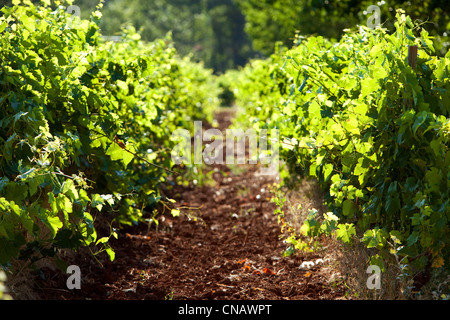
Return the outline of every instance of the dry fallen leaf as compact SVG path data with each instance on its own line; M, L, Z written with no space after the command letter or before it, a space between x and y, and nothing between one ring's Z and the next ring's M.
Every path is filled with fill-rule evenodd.
M244 270L250 271L251 269L250 265L249 264L245 264L243 267Z
M275 275L276 273L270 269L268 268L264 268L263 271L263 273L268 274Z
M137 239L146 240L150 240L151 238L150 236L134 235L128 234L130 233L126 233L125 236L130 239Z
M442 267L445 263L444 259L440 256L437 257L433 259L432 268L438 268Z

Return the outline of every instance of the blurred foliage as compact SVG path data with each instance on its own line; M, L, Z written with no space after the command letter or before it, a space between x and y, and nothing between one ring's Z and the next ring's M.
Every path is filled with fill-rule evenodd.
M251 47L251 41L244 31L244 17L232 0L157 0L153 1L137 0L126 1L122 0L111 0L106 2L103 12L104 16L100 26L105 35L113 35L119 33L122 24L130 24L140 31L143 40L153 40L162 36L171 31L174 42L178 52L183 55L192 54L195 60L204 62L206 67L212 68L217 72L222 72L228 69L245 65L249 58L253 56L254 52ZM79 2L81 8L85 1L76 0L75 4Z
M252 37L254 48L267 55L273 54L275 43L279 41L290 47L293 41L296 32L302 35L318 35L336 39L342 37L344 28L350 28L358 24L366 25L371 15L367 10L369 6L376 5L380 8L381 24L391 32L395 31L394 26L396 9L401 8L416 22L425 22L424 28L435 38L436 48L442 56L448 51L450 44L448 37L450 26L450 19L448 1L442 0L407 1L400 0L366 1L345 0L339 1L313 0L238 0L239 5L246 17L245 31Z
M7 280L6 275L3 270L0 270L0 300L11 300L11 296L8 294L7 293L7 289L4 284L4 283Z

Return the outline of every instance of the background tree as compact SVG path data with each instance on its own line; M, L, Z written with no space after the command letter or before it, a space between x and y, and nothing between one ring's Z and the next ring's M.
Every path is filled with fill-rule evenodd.
M448 38L450 26L450 8L447 1L441 0L408 1L398 0L366 1L344 0L339 1L323 0L238 0L239 6L242 10L246 18L245 30L253 40L254 48L267 55L273 52L275 42L279 41L288 46L292 45L293 35L297 32L302 35L316 34L331 38L339 38L342 34L344 29L353 27L358 24L366 24L368 17L367 8L371 5L378 5L381 12L381 22L390 32L394 31L395 11L400 7L414 20L426 22L424 26L435 38L436 47L441 54L447 52L450 46Z
M254 53L252 49L251 41L244 31L245 20L243 15L233 0L157 0L151 1L141 0L110 0L105 3L101 27L105 35L112 35L120 33L121 26L128 24L132 25L139 30L144 40L152 40L163 36L170 31L178 51L182 55L192 54L195 60L203 61L207 67L213 68L217 72L222 72L228 69L243 66Z

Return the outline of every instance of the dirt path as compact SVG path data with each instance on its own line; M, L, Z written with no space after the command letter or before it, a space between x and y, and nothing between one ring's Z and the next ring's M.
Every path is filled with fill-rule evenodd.
M219 299L224 300L243 299L340 299L345 293L343 288L329 283L325 265L318 265L309 270L299 269L303 261L323 258L314 254L282 257L282 253L288 246L279 240L280 228L273 213L275 207L271 201L270 186L273 182L266 176L258 176L256 166L247 166L231 169L223 165L210 167L212 180L203 187L179 186L165 192L179 204L188 207L202 207L198 210L184 210L179 218L172 218L167 215L161 218L158 230L153 226L149 229L147 225L122 230L118 239L111 242L117 256L114 262L105 264L103 268L91 259L79 259L75 261L80 267L82 274L82 290L67 290L65 284L67 275L44 269L44 278L36 282L39 287L38 291L42 299L110 299L117 300L140 299ZM225 129L231 121L232 112L222 111L216 117L221 130Z

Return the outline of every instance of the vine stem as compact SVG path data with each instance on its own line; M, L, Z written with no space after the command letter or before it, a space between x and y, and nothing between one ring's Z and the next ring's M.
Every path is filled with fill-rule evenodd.
M408 53L407 60L410 67L415 71L416 69L417 60L418 50L418 46L414 45L416 46L408 46ZM405 99L405 104L408 110L414 107L414 100L412 99ZM405 90L406 92L406 87Z
M163 167L156 164L150 162L146 159L137 154L126 148L125 144L124 144L118 140L117 135L116 138L114 140L109 138L109 137L102 133L95 130L90 130L93 131L95 133L100 135L108 139L114 143L118 144L121 148L131 154L135 157L145 162L150 165L163 170L167 172L169 172L176 175L180 175L180 173Z

